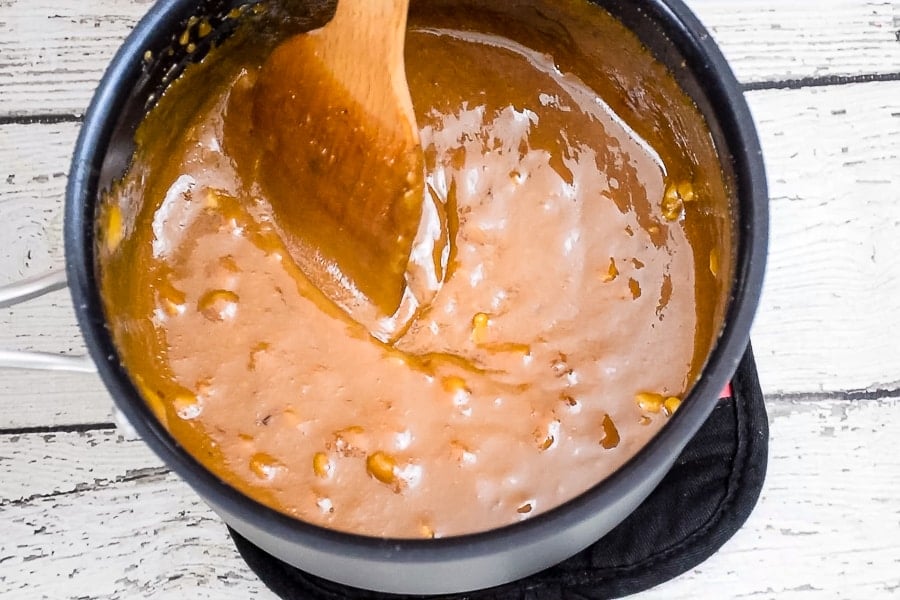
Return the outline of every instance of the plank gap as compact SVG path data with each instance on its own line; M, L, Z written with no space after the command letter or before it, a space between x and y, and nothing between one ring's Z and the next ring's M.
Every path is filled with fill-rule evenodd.
M857 75L832 75L813 77L806 77L794 79L785 79L770 81L756 81L744 83L740 86L743 91L752 91L782 89L798 89L810 87L816 87L835 86L864 83L900 81L900 72L892 72L888 73L873 73Z
M809 402L832 401L874 401L892 399L900 399L900 388L893 388L887 389L879 388L877 389L844 390L821 392L803 392L805 391L773 393L764 394L766 401L781 402Z
M84 423L66 424L43 426L32 426L5 428L0 428L0 436L9 435L43 434L64 433L82 433L105 430L113 430L117 427L115 423L111 422L95 422L93 423Z
M84 119L84 114L71 114L39 113L35 114L18 115L14 114L10 115L6 115L0 114L0 125L7 125L14 124L23 125L42 124L49 125L63 123L82 123Z

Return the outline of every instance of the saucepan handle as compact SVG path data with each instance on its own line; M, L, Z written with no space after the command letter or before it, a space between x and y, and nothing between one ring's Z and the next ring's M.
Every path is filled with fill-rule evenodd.
M77 372L92 373L96 371L94 364L87 355L69 355L41 352L6 350L0 349L0 368ZM60 269L0 287L0 308L6 308L66 287L66 276L64 271Z

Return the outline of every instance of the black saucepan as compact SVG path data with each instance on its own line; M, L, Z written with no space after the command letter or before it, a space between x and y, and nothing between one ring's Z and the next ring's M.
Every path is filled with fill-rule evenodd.
M99 193L124 172L133 151L133 132L153 100L182 67L232 26L223 16L238 3L221 0L161 0L152 6L111 62L87 112L74 153L66 196L65 231L67 273L78 319L90 354L117 404L146 442L236 530L267 552L316 575L357 587L389 592L426 594L474 590L517 579L559 562L599 539L635 509L668 471L677 455L706 419L744 351L762 283L768 235L767 192L761 153L753 123L737 81L708 33L680 0L602 0L597 2L629 27L662 63L668 67L705 116L723 162L722 166L736 193L735 230L736 260L725 324L702 375L679 410L657 436L619 471L570 502L521 523L482 533L434 540L377 539L329 530L287 517L245 496L217 478L192 458L154 417L121 364L106 323L95 268L95 217ZM209 16L218 30L193 46L176 43L191 16Z

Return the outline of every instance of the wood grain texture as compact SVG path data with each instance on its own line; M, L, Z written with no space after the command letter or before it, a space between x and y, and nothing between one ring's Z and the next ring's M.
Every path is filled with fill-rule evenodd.
M795 600L842 598L895 599L900 582L900 456L893 450L900 435L900 420L888 418L900 409L900 398L861 402L817 400L769 405L772 438L768 479L759 505L744 528L718 554L698 568L669 583L635 598L642 600L692 600L696 598L773 598ZM69 455L69 460L50 459L33 479L43 495L27 500L6 501L0 508L0 585L5 599L62 598L271 598L237 557L218 518L176 476L149 468L128 475L126 464L116 453L132 453L129 442L118 442L109 431L58 436L49 444L51 456ZM14 446L8 439L0 448L4 475L25 482L34 466L27 460L7 458ZM134 466L153 463L138 450ZM24 486L14 496L30 495ZM60 483L50 484L54 471Z
M64 194L72 151L79 128L77 123L54 124L10 124L0 125L0 240L4 241L0 246L0 285L63 266L63 244L62 231ZM5 88L0 97L6 97Z
M274 598L240 561L220 520L182 483L170 474L150 473L115 485L40 498L22 504L0 507L0 586L5 600L61 599L182 598L233 599Z
M742 530L724 546L722 550L697 569L642 596L640 600L690 600L694 598L815 599L893 599L900 593L900 462L891 450L900 432L900 424L889 416L900 409L900 398L864 402L818 401L768 403L771 431L769 466L766 483L759 504Z
M900 74L900 43L895 32L900 31L900 0L827 0L815 2L785 2L781 0L759 0L731 2L719 0L686 0L720 45L740 81L754 83L862 76L880 74Z
M106 422L113 422L112 401L98 376L94 375L58 373L49 374L45 372L0 370L0 431L34 427L53 427Z
M759 129L770 186L771 232L769 263L762 301L752 333L764 389L767 393L900 387L900 236L900 82L891 82L751 93L747 95Z
M900 0L824 0L815 4L782 2L778 0L742 0L738 5L720 0L690 0L686 1L719 42L740 80L746 83L777 82L807 78L900 74L900 44L895 35L900 26ZM81 114L86 108L97 81L120 43L150 6L152 0L109 0L89 2L62 2L58 0L6 0L0 3L0 101L0 116L48 114Z
M112 0L101 2L63 2L52 0L7 0L0 3L0 83L4 87L0 99L0 115L67 114L80 114L87 106L96 84L116 50L136 22L152 4L152 0Z
M0 435L0 505L62 495L85 489L97 489L167 471L159 458L140 440L124 441L114 428L93 431L77 432L31 433L16 435Z
M48 427L87 423L111 422L112 400L97 375L58 372L51 374L41 372L0 369L0 430L5 430L40 426ZM60 290L18 306L0 310L0 348L76 354L84 354L85 350L77 325L68 291ZM0 279L15 268L17 262L8 263L0 256ZM8 217L5 204L0 201L0 224ZM50 254L62 254L59 246L50 250Z
M0 286L64 266L62 229L64 193L71 154L79 129L78 123L22 124L0 124L0 270ZM50 377L43 373L0 370L0 429L105 422L110 422L111 399L97 376L57 373ZM12 308L0 309L0 348L81 354L85 352L72 309L68 292L63 290Z

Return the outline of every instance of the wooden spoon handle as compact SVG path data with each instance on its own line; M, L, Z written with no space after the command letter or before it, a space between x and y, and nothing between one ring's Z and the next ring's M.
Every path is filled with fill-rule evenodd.
M380 121L382 135L392 129L399 129L391 137L403 139L414 146L419 144L413 108L405 73L404 46L409 0L339 0L334 17L326 26L313 34L322 36L317 45L334 78L344 86L348 95L367 110L373 119Z

